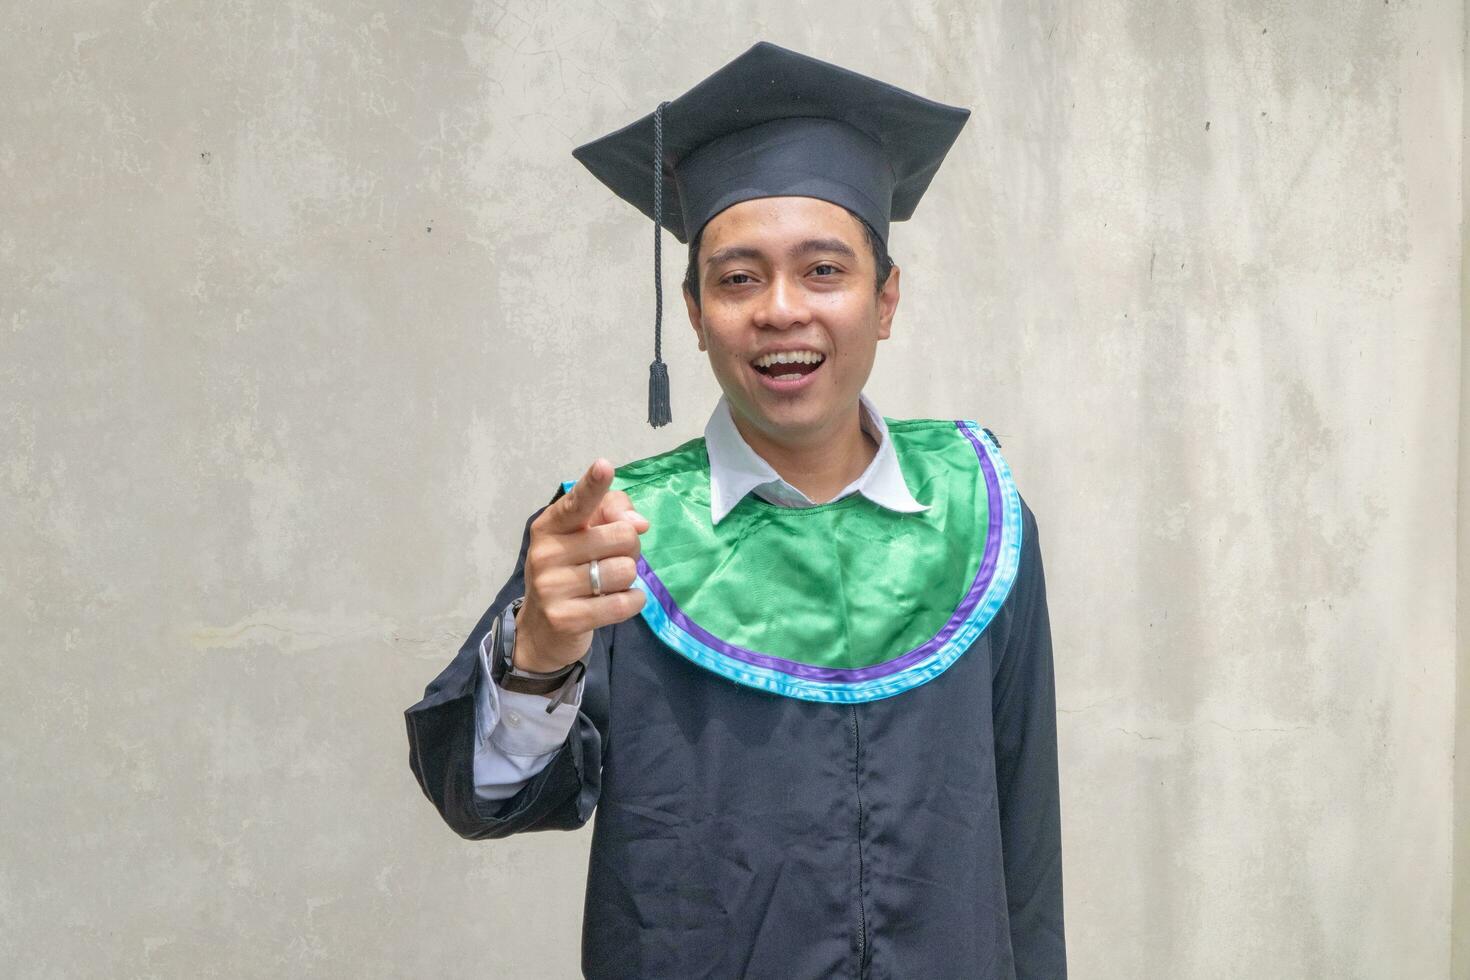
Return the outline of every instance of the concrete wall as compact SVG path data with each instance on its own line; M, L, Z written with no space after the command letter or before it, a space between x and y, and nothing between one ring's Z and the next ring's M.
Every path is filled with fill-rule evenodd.
M905 296L868 390L887 415L977 418L996 431L1042 528L1057 648L1068 934L1076 978L1439 978L1451 967L1459 432L1463 7L1454 1L878 3L855 12L823 3L654 4L22 2L8 4L0 55L0 734L0 975L17 976L573 976L588 833L467 844L441 825L408 773L401 712L449 658L509 571L524 516L599 454L625 462L698 434L718 391L678 313L667 319L675 424L654 433L641 421L650 339L649 226L571 160L570 148L647 112L763 37L975 110L916 218L892 234ZM665 282L672 297L683 257L670 236Z
M1455 761L1452 962L1454 980L1470 980L1470 711L1462 707L1470 703L1470 633L1459 626L1470 621L1470 576L1457 576L1456 754ZM1470 372L1470 345L1463 343L1463 325L1470 321L1470 255L1463 246L1466 217L1470 215L1470 170L1464 166L1465 151L1470 134L1470 99L1462 99L1461 156L1461 286L1460 299L1462 334L1460 353L1460 433L1470 432L1470 386L1465 385ZM1458 439L1459 479L1457 489L1457 513L1470 513L1470 439ZM1458 568L1470 568L1470 528L1457 520ZM1467 48L1464 40L1470 37L1470 21L1462 24L1462 57Z

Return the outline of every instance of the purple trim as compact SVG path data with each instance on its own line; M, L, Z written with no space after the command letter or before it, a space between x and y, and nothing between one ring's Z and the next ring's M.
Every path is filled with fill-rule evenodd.
M989 523L985 552L972 584L948 622L932 639L904 654L884 662L863 668L837 668L819 667L753 651L727 643L707 631L687 617L641 554L637 562L637 571L670 620L692 636L719 653L741 662L816 681L853 683L895 674L931 656L961 628L980 601L994 576L1000 551L1001 527L1004 521L999 481L992 462L976 435L959 420L956 425L973 444L986 479Z

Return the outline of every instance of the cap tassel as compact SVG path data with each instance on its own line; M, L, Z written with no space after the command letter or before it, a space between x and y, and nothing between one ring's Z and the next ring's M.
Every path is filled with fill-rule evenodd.
M661 271L662 194L663 186L663 109L670 103L666 101L659 104L654 113L654 157L653 161L654 207L655 356L650 368L648 407L648 423L655 428L671 423L670 391L667 368L661 357L662 282Z
M655 360L650 367L648 410L648 422L654 428L671 423L671 412L669 396L669 381L666 364L661 360Z

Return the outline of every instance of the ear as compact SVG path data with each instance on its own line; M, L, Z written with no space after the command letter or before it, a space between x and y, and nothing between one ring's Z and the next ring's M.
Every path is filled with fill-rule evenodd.
M900 268L895 264L891 269L888 278L878 295L879 320L878 339L886 339L890 336L892 323L900 296Z
M689 319L697 338L699 351L707 350L700 309L687 285L682 290Z

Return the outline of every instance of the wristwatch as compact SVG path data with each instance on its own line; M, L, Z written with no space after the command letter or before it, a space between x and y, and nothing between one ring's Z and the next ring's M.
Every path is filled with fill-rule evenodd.
M491 665L492 678L498 686L507 691L541 695L554 695L546 709L549 714L572 693L585 671L585 657L556 671L547 673L528 671L517 667L513 660L516 626L516 615L524 603L524 597L516 597L492 623L487 646L493 657Z

